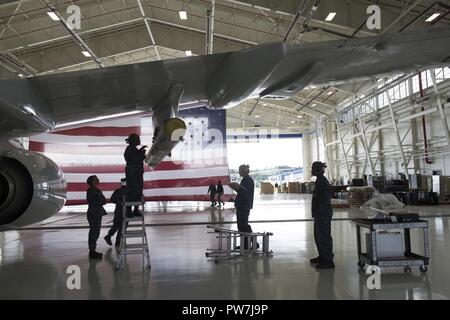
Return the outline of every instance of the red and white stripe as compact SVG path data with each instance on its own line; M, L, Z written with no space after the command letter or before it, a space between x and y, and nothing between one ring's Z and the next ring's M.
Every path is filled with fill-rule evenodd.
M125 177L125 165L123 155L126 145L124 140L131 133L139 133L143 144L151 145L153 128L150 117L134 117L132 118L106 121L79 128L58 130L52 133L36 135L30 138L29 150L43 153L55 161L60 167L64 173L67 181L67 205L74 205L85 204L87 186L86 181L87 177L94 174L98 176L100 181L100 188L108 199L114 190L120 186L120 179ZM145 167L144 180L144 195L147 201L209 201L207 191L210 184L216 184L220 180L224 186L225 193L224 200L228 200L233 191L227 185L230 180L225 146L222 150L210 150L206 153L197 149L189 154L189 160L183 160L186 154L177 154L178 145L171 158L166 157L162 163L154 168ZM201 128L195 125L195 119L190 119L191 126L188 125L187 138L201 133ZM198 141L194 137L191 141Z

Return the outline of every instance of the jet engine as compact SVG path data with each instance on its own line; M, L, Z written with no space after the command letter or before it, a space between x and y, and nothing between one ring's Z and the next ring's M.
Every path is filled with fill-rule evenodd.
M179 102L184 91L183 85L179 84L175 84L170 89L164 100L155 107L152 108L153 113L152 117L154 129L153 139L153 143L146 157L146 163L151 167L158 165L162 161L164 157L171 154L171 152L180 141L182 141L186 131L186 124L182 119L177 118L179 105Z
M62 172L58 166L51 160L43 155L22 149L13 149L0 152L0 229L5 230L12 229L32 224L47 219L60 211L65 204L66 198L66 183Z

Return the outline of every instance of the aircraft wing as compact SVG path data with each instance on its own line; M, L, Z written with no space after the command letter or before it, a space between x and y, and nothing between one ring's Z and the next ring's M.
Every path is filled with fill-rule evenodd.
M283 99L293 96L309 84L318 84L395 72L413 71L417 68L448 65L450 54L450 28L410 33L402 33L377 37L350 39L288 46L284 43L269 43L235 52L142 63L34 77L18 80L0 80L0 137L7 139L48 131L58 124L133 111L151 111L161 114L161 119L176 115L178 107L182 108L189 105L206 105L213 109L230 108L250 98L262 97L266 98Z

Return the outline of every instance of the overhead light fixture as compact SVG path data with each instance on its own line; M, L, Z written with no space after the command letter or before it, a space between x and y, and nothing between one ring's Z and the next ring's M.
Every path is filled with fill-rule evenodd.
M21 72L20 74L19 72L18 77L23 78L24 76Z
M331 95L335 92L334 91L330 91L326 94Z
M313 107L314 107L318 104L313 103L312 106Z
M326 18L325 17L325 21L329 22L333 20L336 15L336 12L330 12Z
M436 18L440 16L441 13L434 13L434 14L429 17L429 18L424 21L428 22L431 22L436 19Z
M264 102L263 107L266 107L267 105L267 103L265 103Z
M292 120L291 123L295 123L295 120Z
M86 57L91 57L91 55L88 51L84 50L86 51L82 51L82 54Z
M184 10L180 10L179 12L179 16L181 20L187 20L187 12Z
M260 118L260 115L255 115L255 118Z
M303 118L303 116L302 115L298 115L297 118Z
M188 51L185 51L186 56L192 56L192 51L190 50L186 50Z
M47 12L48 16L54 21L60 21L60 19L56 14L56 13L52 11L48 11L50 12Z

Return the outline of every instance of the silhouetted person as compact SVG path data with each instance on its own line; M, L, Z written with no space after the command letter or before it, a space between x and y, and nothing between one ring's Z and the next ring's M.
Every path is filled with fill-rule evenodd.
M144 169L143 162L145 159L145 155L147 146L143 146L139 149L136 147L141 144L139 135L135 134L130 134L128 138L125 141L129 144L125 151L124 156L126 163L126 170L125 170L128 189L127 198L127 202L141 202L143 194L143 181ZM135 206L133 212L133 216L140 216L141 214L139 211L139 206ZM130 216L130 213L126 214Z
M238 231L252 233L252 228L248 223L250 211L253 207L254 191L254 183L253 179L249 175L249 165L241 165L239 168L239 173L242 178L241 183L239 184L235 182L231 183L230 186L237 194L235 201L235 205L237 218ZM247 242L246 240L244 248L247 249Z
M326 164L318 161L313 163L311 171L312 175L317 177L312 199L312 216L314 219L314 238L319 256L310 260L311 264L317 264L316 269L330 269L335 267L333 260L334 256L333 251L333 242L331 234L331 222L333 213L331 205L331 200L333 192L332 187L324 175Z
M212 183L209 187L207 194L210 194L211 207L214 207L216 205L215 196L215 195L217 192L216 186L213 184Z
M102 216L107 214L103 207L106 203L106 199L103 194L101 190L97 188L99 181L98 177L94 175L87 178L87 183L89 186L87 193L87 199L88 205L87 218L89 225L88 246L89 244L89 259L101 259L103 254L96 252L97 240L99 238L101 227Z
M111 197L111 202L116 204L114 214L113 225L104 238L108 245L112 245L111 239L117 231L115 246L119 246L120 244L122 234L123 212L123 199L125 195L126 197L127 191L127 184L126 179L121 179L121 187L114 191Z
M219 179L217 187L218 201L217 200L219 209L221 207L221 203L224 207L224 202L222 201L222 197L224 193L224 189L222 184L220 180Z

